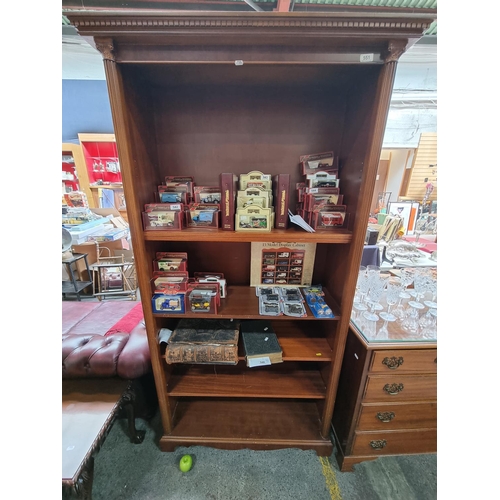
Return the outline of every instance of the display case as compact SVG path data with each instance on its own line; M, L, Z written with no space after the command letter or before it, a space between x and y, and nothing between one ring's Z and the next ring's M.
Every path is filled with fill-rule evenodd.
M69 9L64 12L82 36L92 36L103 57L126 198L139 283L163 428L159 446L165 452L180 446L204 445L228 449L250 448L264 450L290 447L313 450L328 457L333 449L330 430L355 287L356 270L359 266L398 57L431 25L434 15L373 9L368 12L296 13L164 12L90 11ZM311 312L297 319L283 315L272 318L272 325L283 351L283 363L249 368L241 351L236 366L206 366L195 364L166 364L164 345L157 339L161 328L175 329L180 315L153 311L151 284L154 257L158 251L187 252L190 272L223 272L228 292L214 315L220 319L260 319L257 294L250 284L251 244L255 243L316 244L312 284L321 284L334 317L318 319ZM229 231L221 228L144 231L142 213L165 176L193 176L198 186L218 185L221 171L241 175L255 170L272 175L289 174L291 187L304 179L298 160L305 154L333 150L339 154L339 176L347 214L345 227L311 234L295 226L267 231ZM213 313L193 313L187 310L182 317L214 317ZM288 208L294 210L298 199L292 188Z
M89 187L89 180L84 157L81 148L79 144L66 143L62 143L62 184L63 204L65 194L81 191L85 194L89 208L95 208L91 191Z
M122 217L128 221L121 169L118 154L118 149L116 143L115 134L105 134L79 133L78 136L80 142L89 182L89 189L91 196L93 205L98 208L108 208L113 207L117 209Z
M404 322L398 321L385 322L381 317L376 321L367 321L362 311L354 309L345 349L332 425L336 443L336 457L341 471L351 471L354 464L381 456L426 453L435 453L437 449L437 337L432 328L421 327L413 331L403 328ZM438 310L425 306L418 313L422 319L431 310ZM380 303L384 311L388 309L386 302L383 297ZM427 299L432 299L430 292Z

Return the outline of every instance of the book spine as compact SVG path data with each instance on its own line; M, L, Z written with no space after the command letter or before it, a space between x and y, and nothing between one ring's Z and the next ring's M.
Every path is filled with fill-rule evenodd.
M237 345L200 345L178 344L169 344L166 349L165 356L167 364L181 363L202 364L237 364L238 358Z
M288 212L290 196L290 174L277 174L274 179L275 197L276 201L275 210L275 223L274 227L277 229L286 229L288 226Z
M231 173L220 173L221 191L221 226L222 230L228 230L235 231L235 199L237 187L237 176Z

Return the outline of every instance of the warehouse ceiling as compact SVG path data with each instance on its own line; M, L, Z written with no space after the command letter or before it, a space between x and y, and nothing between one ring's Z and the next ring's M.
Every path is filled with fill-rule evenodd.
M378 8L397 9L403 12L414 12L437 13L437 0L139 0L124 2L120 0L62 0L62 9L79 9L108 10L112 9L129 10L139 9L144 10L185 10L208 11L249 11L310 12L355 11L363 10L368 11ZM437 23L435 20L424 35L433 36L437 35ZM63 15L63 25L70 25L67 20Z
M301 12L368 11L376 9L400 9L405 12L417 12L437 14L437 0L174 0L146 0L142 1L102 0L63 0L62 33L62 80L104 80L105 77L101 54L94 48L92 39L80 36L64 15L65 10L165 10L228 11L239 12L260 11ZM384 141L385 148L402 147L414 148L418 146L418 139L421 132L435 132L437 124L437 22L434 22L419 42L414 45L399 59Z

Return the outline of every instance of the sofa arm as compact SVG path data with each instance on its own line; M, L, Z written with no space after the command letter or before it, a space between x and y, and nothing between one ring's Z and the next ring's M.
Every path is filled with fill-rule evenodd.
M129 334L116 333L109 336L77 334L67 334L62 336L62 378L101 377L111 377L117 375L117 365L120 356L129 339Z
M138 378L151 371L151 359L147 336L146 329L141 321L128 335L129 339L122 351L118 360L117 371L118 376L129 379L133 379Z

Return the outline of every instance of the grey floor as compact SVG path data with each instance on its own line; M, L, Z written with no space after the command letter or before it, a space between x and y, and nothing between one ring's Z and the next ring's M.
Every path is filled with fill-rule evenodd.
M314 452L291 449L271 451L256 451L248 450L228 451L205 447L179 448L173 452L161 452L157 444L162 431L158 411L150 421L137 418L137 428L147 431L143 444L132 444L128 438L126 420L120 419L115 422L101 449L95 457L93 495L93 500L155 500L159 499L186 500L293 500L424 500L437 498L437 458L436 454L390 457L385 457L356 465L353 472L341 473L333 456L321 458ZM182 473L178 467L179 458L187 452L194 458L194 465L188 473Z

